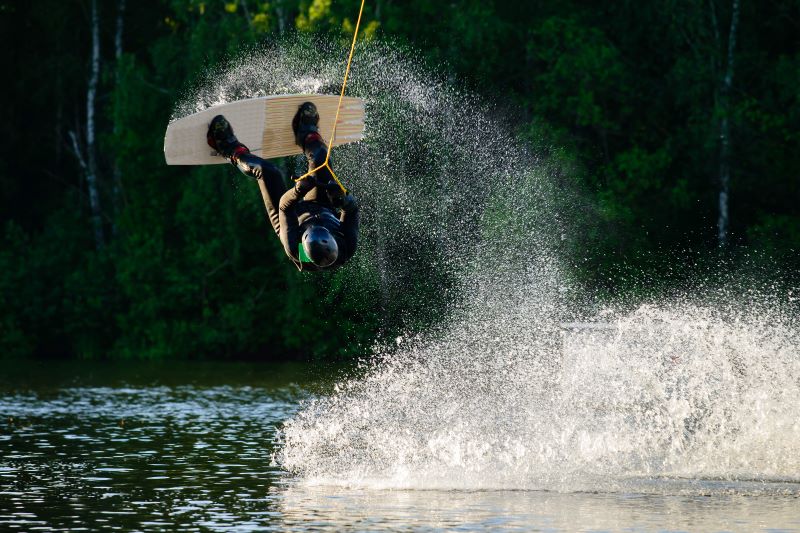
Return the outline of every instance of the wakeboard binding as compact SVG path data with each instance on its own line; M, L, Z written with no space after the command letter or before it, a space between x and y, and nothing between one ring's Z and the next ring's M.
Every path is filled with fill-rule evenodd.
M295 136L296 144L304 149L306 141L312 141L317 139L321 139L318 129L319 118L319 114L315 105L311 102L304 102L299 107L292 121L292 126Z
M238 141L228 120L222 115L217 115L212 120L209 126L207 134L207 144L219 154L227 158L232 158L242 153L250 151L243 144Z

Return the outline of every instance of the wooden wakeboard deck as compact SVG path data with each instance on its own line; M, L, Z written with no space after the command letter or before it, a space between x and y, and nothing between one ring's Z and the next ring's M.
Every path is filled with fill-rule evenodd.
M237 101L215 106L170 123L166 131L164 145L165 158L168 165L202 165L227 163L227 159L219 156L207 145L206 138L208 126L214 116L222 113L231 124L238 139L254 153L265 159L300 154L302 150L295 143L291 122L302 102L311 101L316 105L320 115L319 131L325 140L330 136L339 99L339 95L300 94L296 95L277 95ZM362 140L364 127L364 100L353 97L345 97L342 102L334 146Z

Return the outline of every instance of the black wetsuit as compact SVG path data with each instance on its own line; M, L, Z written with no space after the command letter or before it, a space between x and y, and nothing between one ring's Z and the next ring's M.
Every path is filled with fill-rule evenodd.
M266 189L264 199L270 221L283 246L286 253L301 270L325 270L340 266L352 257L356 250L359 230L359 210L354 198L344 198L341 191L332 179L331 173L326 167L315 172L315 178L301 180L287 191L281 173L275 165L251 153L247 152L233 157L233 161L242 173L262 181ZM330 266L323 269L310 262L301 262L299 248L304 231L311 225L321 225L328 229L337 241L338 251L337 260ZM315 168L323 164L327 155L327 147L319 140L306 143L305 151L309 164ZM335 215L337 209L335 205L344 205L339 216Z

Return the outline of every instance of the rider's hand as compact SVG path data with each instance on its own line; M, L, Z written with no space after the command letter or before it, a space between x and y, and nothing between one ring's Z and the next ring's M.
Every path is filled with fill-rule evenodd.
M296 192L302 197L312 189L316 186L316 180L311 175L297 181L294 186Z
M332 202L336 208L337 207L348 213L353 211L357 209L358 207L357 201L353 195L348 193L349 194L340 194L334 203L332 200Z
M343 192L341 187L335 181L331 180L331 181L323 186L326 193L331 204L335 207L340 207L341 201L345 193Z

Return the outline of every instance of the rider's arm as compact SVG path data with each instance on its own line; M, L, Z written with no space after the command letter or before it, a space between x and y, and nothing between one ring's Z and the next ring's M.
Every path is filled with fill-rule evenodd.
M358 244L359 224L360 215L358 202L352 195L348 194L343 200L342 211L340 215L341 230L343 234L346 246L346 249L337 262L342 263L350 259L355 252Z
M298 245L301 238L295 206L314 186L314 182L310 179L306 178L296 183L295 186L286 191L281 197L279 205L280 239L286 253L290 257L296 261L299 261L298 252Z

